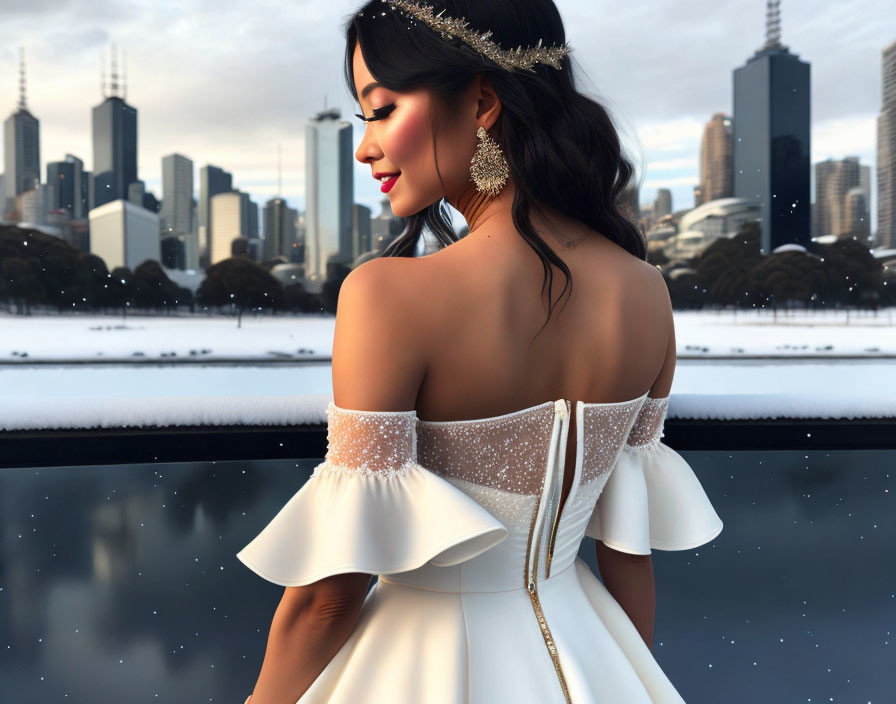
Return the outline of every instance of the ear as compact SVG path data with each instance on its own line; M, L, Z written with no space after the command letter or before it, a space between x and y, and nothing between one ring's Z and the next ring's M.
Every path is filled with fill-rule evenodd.
M495 123L500 115L502 105L497 93L486 76L482 75L477 75L474 82L475 90L474 96L477 102L477 107L476 118L478 123L488 131Z

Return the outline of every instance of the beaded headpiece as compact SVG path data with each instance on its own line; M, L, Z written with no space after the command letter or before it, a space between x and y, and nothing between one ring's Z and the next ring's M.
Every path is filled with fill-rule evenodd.
M543 47L541 38L534 47L524 48L520 45L514 49L503 49L489 38L492 34L491 30L481 33L469 27L467 20L444 15L445 9L436 14L431 6L409 0L382 0L394 9L400 10L436 30L446 39L456 37L503 68L510 71L518 69L534 72L533 65L537 63L547 64L556 69L560 69L560 60L572 50L567 44L553 47Z

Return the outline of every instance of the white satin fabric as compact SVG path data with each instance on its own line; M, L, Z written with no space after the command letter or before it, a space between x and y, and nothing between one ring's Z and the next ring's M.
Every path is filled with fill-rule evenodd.
M297 704L347 704L384 702L403 704L564 704L564 698L532 612L532 605L525 588L494 592L448 592L412 587L381 576L364 604L360 620L348 640ZM539 596L558 649L571 700L576 704L681 704L682 698L666 677L627 615L582 560L578 559L539 585Z
M552 524L549 513L541 536L532 528L560 478L532 481L531 472L540 463L562 468L562 457L549 450L565 428L564 407L551 402L493 419L440 424L417 420L413 412L372 413L329 407L330 447L326 460L237 558L262 577L281 585L303 585L337 573L364 572L380 575L367 597L353 633L296 704L356 704L363 702L398 704L681 704L683 700L654 658L625 612L576 554L586 533L625 553L649 554L651 548L687 549L710 541L723 526L688 463L659 440L666 401L641 397L627 403L577 405L578 449L573 487L557 521L550 568L545 564ZM527 587L529 550L538 544L534 571L538 600L557 653L551 657ZM438 473L416 462L418 433L423 457Z
M429 563L440 566L452 565L478 555L506 538L507 530L498 520L465 494L440 477L414 464L406 473L386 479L321 470L295 494L265 528L236 556L248 567L267 580L283 586L302 586L341 572L367 572L373 574L402 573Z
M584 533L615 549L632 554L649 554L652 548L666 550L690 549L709 542L722 531L722 522L714 510L699 481L689 465L679 454L661 442L654 442L638 447L625 444L603 489Z

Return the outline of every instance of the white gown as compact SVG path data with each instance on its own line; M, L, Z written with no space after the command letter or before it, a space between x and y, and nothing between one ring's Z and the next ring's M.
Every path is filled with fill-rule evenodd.
M378 575L351 636L296 704L387 702L391 704L615 704L680 703L684 701L659 666L628 616L576 553L585 534L625 553L649 554L651 549L682 550L702 545L718 535L723 525L691 468L680 455L660 441L669 398L651 398L645 395L620 403L576 403L576 462L571 492L558 517L571 403L562 399L492 418L440 422L419 420L414 412L359 411L328 405L328 452L313 474L264 529L236 556L262 578L283 586L301 586L337 573L364 572Z

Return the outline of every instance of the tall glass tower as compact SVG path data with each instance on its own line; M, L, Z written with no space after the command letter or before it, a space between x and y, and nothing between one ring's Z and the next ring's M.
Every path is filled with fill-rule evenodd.
M308 291L319 292L327 278L330 263L343 263L349 266L355 257L352 245L354 186L352 131L352 123L341 119L339 109L326 109L311 117L305 124L305 180L306 198L305 221L305 286Z
M20 75L19 84L20 92L17 110L7 118L4 124L4 153L5 167L4 186L5 192L0 193L0 219L4 218L4 211L11 213L18 222L22 216L17 210L15 197L40 185L40 138L39 121L28 109L26 104L25 81L24 50L20 50Z
M877 192L878 234L876 245L882 248L896 248L896 40L882 49L882 105L877 124Z
M218 194L232 191L232 174L214 165L205 165L199 170L200 182L200 193L197 207L198 225L198 243L200 255L199 259L201 268L205 269L209 264L210 251L211 217L210 202L212 197Z
M759 205L761 216L761 252L768 253L781 244L796 243L809 246L811 237L810 176L810 65L781 45L780 0L768 0L766 41L744 65L736 69L733 76L734 90L734 197L749 199Z
M125 102L124 81L119 82L120 77L117 71L115 50L113 45L111 78L107 96L105 82L103 86L104 101L92 109L93 163L95 192L94 197L94 208L117 199L127 199L129 185L137 179L137 110Z

